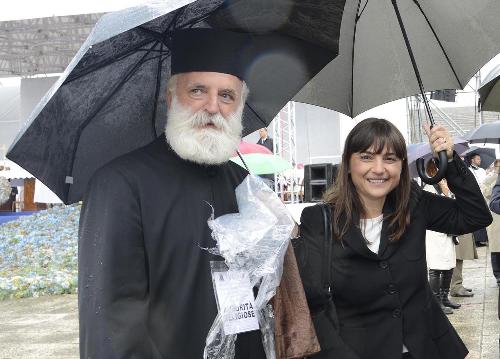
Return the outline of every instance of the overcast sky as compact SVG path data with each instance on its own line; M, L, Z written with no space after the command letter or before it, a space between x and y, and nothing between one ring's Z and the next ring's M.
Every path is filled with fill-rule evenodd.
M15 0L13 1L3 0L0 13L0 21L16 20L21 19L55 16L105 12L113 11L137 5L146 2L146 0Z

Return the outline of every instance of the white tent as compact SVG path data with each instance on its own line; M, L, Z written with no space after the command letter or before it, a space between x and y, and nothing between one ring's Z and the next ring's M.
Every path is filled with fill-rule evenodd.
M34 202L39 203L58 204L63 202L57 197L55 193L54 193L40 181L38 180L37 179L35 183Z
M0 168L4 167L0 172L0 176L8 179L12 181L13 180L22 180L26 178L34 178L34 176L15 163L9 160L2 160L0 163Z
M0 177L4 177L10 180L11 185L19 187L23 186L24 179L31 178L36 178L21 167L15 163L9 160L2 160L0 163L0 169L3 165L3 170L0 170ZM62 201L49 189L41 182L37 178L35 182L34 202L39 203L62 203Z

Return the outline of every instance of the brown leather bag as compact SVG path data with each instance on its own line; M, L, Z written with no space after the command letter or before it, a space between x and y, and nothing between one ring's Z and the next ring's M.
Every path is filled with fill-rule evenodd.
M281 281L276 294L273 300L273 306L275 314L275 330L276 358L283 359L302 358L317 353L321 350L316 334L307 303L301 279L292 245L290 244L285 255L284 262L284 267Z

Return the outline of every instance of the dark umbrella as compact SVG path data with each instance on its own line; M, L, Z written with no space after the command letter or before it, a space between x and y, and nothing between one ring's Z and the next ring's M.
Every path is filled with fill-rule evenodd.
M480 101L480 107L481 111L495 111L500 112L500 65L498 65L488 73L479 89Z
M422 143L411 144L407 145L408 164L411 178L414 178L418 176L416 162L418 158L424 158L425 161L429 160L433 157L433 153L430 147L429 142L420 142ZM465 151L469 148L465 139L458 137L453 138L454 144L454 148L457 153L461 153Z
M500 144L500 121L496 122L484 124L475 129L471 130L465 137L470 143L487 143Z
M489 148L482 148L473 146L468 149L460 154L462 156L470 159L471 157L475 155L479 155L481 158L481 162L480 167L484 169L486 169L496 160L496 156L495 149Z
M35 175L66 203L78 201L94 171L110 160L150 142L163 131L166 115L165 93L170 71L170 35L174 30L195 27L226 29L253 34L252 56L256 61L249 67L245 78L251 91L244 113L244 135L267 125L275 115L315 74L337 55L340 23L345 0L210 0L186 1L172 0L152 3L103 16L64 73L30 116L27 123L10 148L7 156ZM234 57L246 55L235 52Z
M500 52L500 2L496 0L464 1L448 0L400 0L356 1L346 1L341 27L338 56L327 66L295 96L295 100L333 109L353 117L369 109L387 102L419 93L423 94L428 115L431 120L432 116L425 94L426 90L463 88L484 63Z

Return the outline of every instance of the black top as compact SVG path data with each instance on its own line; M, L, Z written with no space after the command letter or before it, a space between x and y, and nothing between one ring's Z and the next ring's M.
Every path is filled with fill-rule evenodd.
M179 158L166 144L164 136L148 145L121 157L104 166L93 177L84 200L80 223L79 250L79 283L80 353L82 358L170 358L197 359L202 358L206 338L217 312L210 272L209 262L217 258L202 248L215 247L207 223L213 207L217 216L238 211L234 190L246 175L245 171L231 162L218 166L202 166ZM247 335L255 354L246 350L247 358L261 358L262 345L257 331Z
M257 143L258 144L263 146L270 150L270 151L274 153L273 143L273 139L269 137L268 137L263 141L260 137Z

